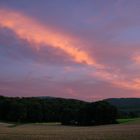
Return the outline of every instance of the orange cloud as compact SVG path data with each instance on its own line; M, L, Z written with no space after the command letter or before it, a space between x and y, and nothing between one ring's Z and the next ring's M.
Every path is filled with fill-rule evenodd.
M129 82L128 81L123 79L121 75L117 74L114 74L106 71L104 66L100 64L85 51L77 47L79 43L80 42L77 43L76 39L73 38L68 36L69 35L59 33L55 31L51 28L40 24L36 21L20 13L13 11L5 9L1 9L0 12L0 26L8 28L14 32L15 32L18 37L22 39L26 39L27 41L36 45L38 49L40 48L41 44L47 45L45 46L47 47L51 47L62 50L63 51L71 57L75 62L79 63L83 63L94 68L96 68L97 72L95 72L93 76L94 76L109 82L120 87L131 89L136 89L134 90L140 89L140 80L138 79L134 79ZM136 57L138 58L135 58L136 62L140 61L140 57ZM104 67L104 70L100 71L99 69Z
M129 79L120 73L116 74L114 71L114 74L106 71L104 70L100 71L98 71L94 73L90 74L93 76L98 78L109 82L120 88L123 88L133 90L140 90L140 80L138 77L136 80L136 78L129 80L131 79L127 80Z
M58 33L54 31L53 30L52 28L41 25L37 23L37 21L30 19L32 18L27 17L24 15L23 14L8 10L0 10L0 25L3 27L9 28L10 29L16 33L19 38L24 39L25 39L30 42L35 44L39 50L40 44L42 44L47 45L51 47L60 49L63 51L75 60L75 62L82 63L86 63L84 64L91 65L97 67L101 67L93 58L89 56L87 52L78 48L77 49L77 44L76 40L72 38L67 36L68 35Z
M132 58L132 59L136 64L140 64L140 55L134 55Z

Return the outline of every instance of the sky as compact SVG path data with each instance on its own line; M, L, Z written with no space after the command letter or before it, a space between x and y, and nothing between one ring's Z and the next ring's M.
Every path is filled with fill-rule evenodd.
M26 96L50 96L68 98L72 98L91 101L107 98L140 97L140 15L140 1L138 0L20 0L0 0L0 95L9 96L17 96L21 97Z

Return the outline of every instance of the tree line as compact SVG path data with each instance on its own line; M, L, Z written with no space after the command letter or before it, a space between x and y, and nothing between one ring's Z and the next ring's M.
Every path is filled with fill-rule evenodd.
M107 124L116 123L117 113L118 115L116 107L112 105L105 101L94 102L92 103L76 100L72 99L54 98L38 98L34 97L30 98L16 98L18 97L13 98L0 96L0 120L2 121L15 122L25 123L34 122L60 122L65 125L94 125Z

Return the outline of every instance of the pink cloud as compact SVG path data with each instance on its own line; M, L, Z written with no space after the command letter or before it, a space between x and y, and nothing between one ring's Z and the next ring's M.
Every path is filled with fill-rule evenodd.
M139 56L132 57L132 54L137 50L137 46L132 48L127 46L116 44L112 48L113 43L104 42L102 43L96 43L91 40L91 44L89 43L87 47L82 39L77 39L76 36L72 37L67 34L60 33L52 27L48 27L39 23L31 18L24 15L18 12L10 10L5 9L0 11L0 24L1 28L7 28L11 30L16 34L19 39L29 43L29 47L33 49L36 54L38 54L40 59L45 58L45 54L49 56L49 53L46 53L46 47L51 49L50 53L54 51L54 53L59 53L60 50L65 54L62 58L65 60L68 57L76 63L74 64L78 67L77 69L74 65L70 66L65 66L58 70L57 68L56 72L59 78L56 77L52 80L51 78L46 80L39 79L35 79L29 76L28 78L23 80L16 83L8 82L0 87L1 92L9 93L7 92L12 91L16 93L20 92L24 95L29 96L33 95L36 96L40 91L42 95L46 95L46 91L52 96L74 97L85 99L96 98L104 98L110 96L113 88L116 94L111 96L121 96L121 94L129 90L128 95L131 95L130 92L138 93L140 90L140 78L138 77L136 78L134 73L132 73L129 67L130 64L133 65L133 63L140 63ZM119 24L114 21L109 24L108 28L104 28L101 32L117 30L123 28L126 22L128 23L128 21L123 21ZM41 69L46 70L43 66L36 63L35 66L38 71ZM111 91L105 96L104 90L106 87L108 92L111 88ZM18 59L14 53L13 53L13 58ZM70 76L66 73L76 73ZM81 67L86 68L83 71ZM83 77L88 74L87 78ZM71 79L75 79L71 83ZM100 80L101 84L97 84ZM19 90L21 89L26 89L23 91ZM116 91L119 91L118 95L117 95ZM61 51L59 55L62 55ZM55 57L53 58L57 61ZM82 75L77 75L80 73ZM87 82L82 82L85 80ZM102 87L104 89L99 89ZM85 48L88 47L88 49ZM108 84L108 86L105 85Z

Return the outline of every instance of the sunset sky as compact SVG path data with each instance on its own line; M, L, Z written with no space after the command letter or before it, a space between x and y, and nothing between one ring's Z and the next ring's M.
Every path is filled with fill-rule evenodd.
M69 98L73 98L92 101L93 100L118 97L140 97L140 0L0 0L0 95L9 96L51 96Z

